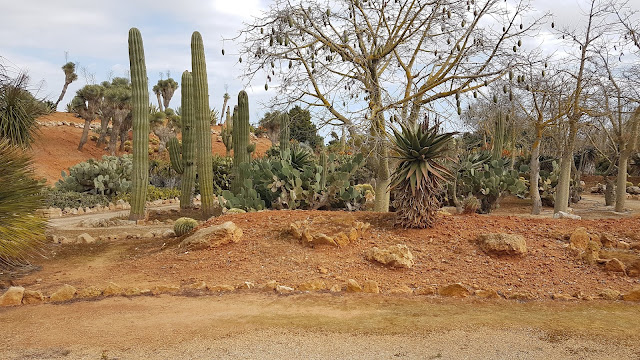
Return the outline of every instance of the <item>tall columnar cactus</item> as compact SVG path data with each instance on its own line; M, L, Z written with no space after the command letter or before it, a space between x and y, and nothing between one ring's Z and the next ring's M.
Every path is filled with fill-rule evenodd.
M502 151L504 146L505 130L505 121L503 117L502 112L500 111L496 120L493 139L492 143L493 143L492 155L493 159L498 159L502 157Z
M324 190L326 187L327 178L328 172L328 166L327 155L326 153L323 149L320 154L320 165L322 168L321 172L320 185L320 189Z
M196 141L194 111L193 82L192 74L185 70L182 75L181 97L182 125L182 161L183 173L181 185L181 192L180 205L181 209L186 209L192 207L193 190L195 185L196 171Z
M215 208L214 200L213 187L212 152L210 124L210 112L208 102L208 86L203 42L200 33L196 31L193 34L191 40L192 64L193 89L195 129L197 142L197 171L198 173L202 206L202 210L205 217L213 216Z
M249 106L247 93L244 91L240 91L238 95L238 102L237 109L234 109L233 124L233 133L234 165L234 180L232 184L232 192L236 194L240 193L244 180L240 168L241 164L250 162L250 156L249 135L250 131L249 118Z
M221 135L223 143L226 149L226 157L230 156L230 152L233 148L232 135L232 118L230 114L230 110L227 106L227 111L225 123L223 125L221 131Z
M128 36L131 81L132 91L132 111L133 145L132 186L130 220L137 220L144 219L146 215L145 210L146 196L149 179L148 145L149 141L149 130L148 111L149 97L148 84L142 38L140 32L137 28L131 28Z
M290 122L289 115L286 113L279 115L280 119L280 133L279 137L280 149L281 155L284 156L285 151L290 150Z

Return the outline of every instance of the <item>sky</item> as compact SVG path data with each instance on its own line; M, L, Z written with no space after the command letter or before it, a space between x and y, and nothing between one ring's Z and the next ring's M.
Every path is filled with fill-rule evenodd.
M71 84L58 110L63 111L79 88L94 81L98 83L116 76L127 77L129 67L127 42L128 30L132 27L139 28L143 37L150 88L162 76L166 78L167 71L178 83L182 72L190 68L190 36L195 29L201 33L204 41L209 84L210 106L219 110L222 106L223 94L227 91L232 96L231 104L235 104L237 93L243 89L249 94L250 102L251 122L256 123L268 109L262 107L274 93L273 86L266 92L261 84L246 84L241 80L242 70L233 41L223 41L236 36L243 25L269 6L271 0L113 0L106 1L66 0L0 0L2 4L0 15L0 60L13 68L27 71L39 96L56 101L64 82L64 74L60 67L68 60L77 63L79 79ZM550 11L557 26L573 27L579 25L581 7L586 9L587 0L536 0L531 3L541 13ZM543 31L532 43L551 48L558 43L549 32ZM173 109L180 104L179 89L170 104ZM640 9L640 1L630 0L633 6ZM151 102L156 103L154 94L150 93ZM220 53L224 47L226 55Z

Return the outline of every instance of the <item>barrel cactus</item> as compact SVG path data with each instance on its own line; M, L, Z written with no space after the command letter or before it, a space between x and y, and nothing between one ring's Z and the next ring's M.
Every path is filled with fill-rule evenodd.
M174 231L177 237L178 236L182 236L190 232L195 228L198 226L198 222L194 219L187 217L182 217L178 219L177 219L174 224Z
M129 45L130 72L132 91L132 112L133 146L132 186L130 219L135 220L144 219L146 215L145 213L146 195L149 179L149 165L148 156L149 130L148 111L149 97L148 84L142 38L140 32L137 28L130 28L128 41Z
M472 195L468 195L467 197L463 199L462 204L462 212L465 214L472 214L477 212L481 207L481 203L479 199Z
M207 217L214 215L216 209L214 200L213 185L212 150L210 124L210 117L207 76L203 42L200 33L196 31L193 33L191 41L193 90L193 102L195 126L195 130L197 142L197 171L199 180L202 208L202 212Z

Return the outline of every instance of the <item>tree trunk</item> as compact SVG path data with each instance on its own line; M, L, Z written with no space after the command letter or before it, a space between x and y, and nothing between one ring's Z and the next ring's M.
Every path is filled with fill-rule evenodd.
M617 190L615 198L615 212L623 212L625 204L626 198L626 192L627 172L628 162L630 155L628 152L621 152L618 165L618 172L616 181L617 183Z
M604 177L605 186L606 186L604 195L605 201L605 206L613 206L615 203L615 188L614 181L612 180L607 176Z
M539 187L538 185L539 181L540 165L539 157L540 151L540 145L542 134L542 129L537 127L536 130L536 137L533 143L531 151L530 170L530 196L533 202L531 214L536 215L540 214L542 207L542 203L539 191Z
M577 131L577 120L569 119L569 133L566 141L564 147L560 165L560 172L558 182L555 193L554 213L561 212L567 212L568 208L570 192L571 171L573 166L573 152Z
M110 116L106 115L102 115L104 116L101 119L101 126L100 135L97 141L96 146L100 146L106 143L107 141L106 139L107 135L108 125L110 120Z
M88 135L90 128L91 120L85 120L85 122L83 130L81 137L80 142L77 149L78 151L82 151L83 147L86 143L88 139Z
M156 94L158 103L159 111L163 112L164 110L162 101L160 93L158 93Z
M116 150L117 140L120 135L120 129L123 122L124 117L125 117L128 110L116 109L114 114L113 121L112 130L108 147L108 149L111 155L114 156L116 155Z
M62 91L60 95L55 104L56 111L57 109L58 104L61 102L65 95L68 87L71 82L65 81Z

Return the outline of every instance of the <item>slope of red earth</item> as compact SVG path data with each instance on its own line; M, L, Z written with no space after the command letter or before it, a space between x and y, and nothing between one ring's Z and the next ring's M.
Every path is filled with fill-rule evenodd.
M186 285L199 281L212 285L238 285L248 281L259 285L274 280L281 284L294 286L319 277L330 287L337 284L344 285L348 279L377 281L384 294L405 286L418 291L459 282L477 289L495 290L504 296L519 294L531 299L548 299L554 294L561 294L597 297L601 290L608 288L626 292L639 284L639 279L604 271L600 265L588 265L572 256L566 247L568 235L581 226L593 233L608 233L619 239L634 243L640 238L640 220L637 216L621 219L576 220L531 219L509 216L466 215L442 216L434 229L404 230L393 227L393 214L308 211L265 211L253 213L226 215L209 220L209 225L232 221L244 231L242 242L207 250L187 251L178 247L179 238L156 238L136 240L120 240L84 245L50 245L46 258L34 262L42 269L13 281L27 288L49 292L66 283L80 288L93 285L104 286L111 281L123 286L150 287L161 284ZM342 220L346 215L370 223L371 227L363 238L342 248L328 246L304 247L289 234L290 223L319 216ZM522 234L526 240L529 253L523 257L498 257L486 255L473 241L480 234L495 232ZM410 269L391 269L366 260L363 252L374 246L384 247L405 243L416 258L414 267ZM117 233L125 229L95 229L101 234Z
M35 173L37 177L46 179L48 185L53 185L61 176L61 171L66 170L74 165L92 158L97 159L109 154L105 149L96 147L95 141L88 141L81 152L77 148L82 132L82 128L66 125L60 126L41 126L39 135L34 143L30 152L33 157ZM57 112L37 119L41 123L52 123L63 122L84 125L84 121L73 114ZM224 156L226 152L224 145L218 138L220 126L213 126L214 134L212 134L212 154ZM262 156L271 146L271 142L264 138L258 138L256 146L255 156ZM95 120L94 124L99 124L99 120ZM89 135L97 135L91 131ZM118 151L118 155L123 154ZM165 152L164 156L168 158Z

